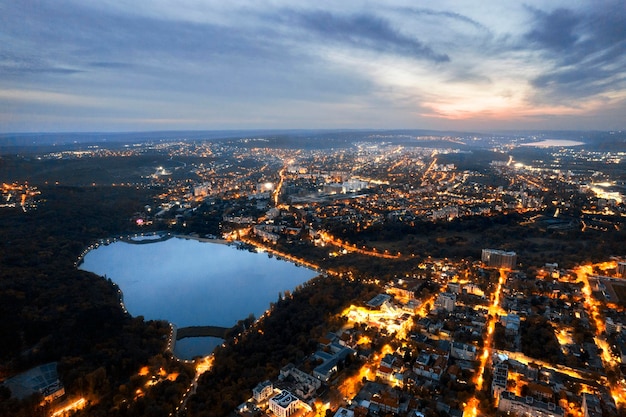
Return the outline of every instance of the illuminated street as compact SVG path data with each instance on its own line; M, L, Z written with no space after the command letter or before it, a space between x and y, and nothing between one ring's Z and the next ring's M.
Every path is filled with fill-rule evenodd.
M170 414L170 416L175 415L179 415L186 408L187 402L191 396L195 393L198 386L198 381L201 375L206 372L210 370L213 365L214 357L211 353L211 355L202 358L196 359L195 366L196 372L192 381L190 385L187 389L175 410L175 414Z
M264 245L256 241L251 240L244 237L240 237L239 241L252 245L258 248L274 255L285 259L289 261L298 265L301 265L310 269L317 271L321 270L320 266L307 261L307 260L300 258L294 256L284 252L282 252L270 246ZM333 272L327 271L331 274Z
M490 357L493 340L493 333L498 316L504 313L500 305L500 293L507 277L508 269L499 269L499 280L488 310L489 312L489 320L487 324L487 335L484 341L483 350L479 358L479 366L474 381L476 391L482 391L483 387L484 375L487 363ZM468 416L474 417L478 416L478 401L475 396L465 405L465 411Z
M594 275L593 268L595 265L603 269L608 269L613 268L617 265L614 263L605 263L594 265L587 265L581 266L575 269L578 280L583 283L584 305L589 316L593 321L596 333L594 340L599 349L601 349L601 358L606 372L610 369L619 369L621 363L614 358L611 354L611 350L606 340L606 329L605 322L600 312L603 307L601 303L595 299L592 293L592 289L588 279L590 275ZM611 380L607 379L610 391L613 398L618 407L626 404L626 387Z
M86 404L85 398L81 398L74 401L69 404L62 407L54 411L51 415L51 417L62 417L69 414L73 412L84 408Z
M286 169L285 165L279 172L279 182L277 186L272 195L273 202L275 207L279 207L279 200L284 181L284 176Z
M368 256L369 256L387 259L399 259L402 255L399 253L393 254L383 251L383 252L376 250L376 248L369 249L364 247L359 248L355 244L351 244L336 238L326 232L320 232L320 238L324 243L336 246L345 250L348 252L353 252Z

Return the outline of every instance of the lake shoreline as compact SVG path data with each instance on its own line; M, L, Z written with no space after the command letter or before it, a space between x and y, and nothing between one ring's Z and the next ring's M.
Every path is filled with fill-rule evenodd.
M267 313L279 293L289 291L317 276L318 272L305 268L299 268L293 262L276 258L255 250L240 250L241 243L189 235L157 234L152 235L122 236L91 247L83 256L84 261L78 268L110 279L119 287L121 302L131 316L144 316L146 320L163 320L179 328L194 326L220 326L229 328L252 313L257 319ZM177 351L175 355L179 360L209 354L210 350L189 354ZM184 345L188 344L201 346L203 337L185 339ZM204 243L217 243L206 247Z

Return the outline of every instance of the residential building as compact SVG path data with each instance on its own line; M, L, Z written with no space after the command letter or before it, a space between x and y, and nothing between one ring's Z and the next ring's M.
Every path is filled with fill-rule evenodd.
M521 319L518 315L514 314L509 314L507 315L503 315L499 318L501 323L505 328L505 332L507 336L513 336L518 335L521 323Z
M451 347L451 356L456 359L467 360L472 361L476 359L476 348L475 346L462 343L458 342L452 342Z
M448 282L447 284L447 288L448 292L456 294L460 294L461 292L461 283L459 282Z
M414 288L405 288L398 286L393 286L389 288L388 287L387 292L402 300L411 301L409 300L414 300L415 296Z
M275 244L280 239L280 235L277 234L264 229L262 226L256 225L258 226L254 226L253 231L256 236L260 237L263 241L267 241L271 242Z
M340 407L334 415L334 417L353 417L355 416L355 412L353 410L349 410L342 407Z
M253 398L257 403L261 403L267 399L272 395L273 391L273 385L271 381L267 380L260 383L252 390L253 394Z
M196 197L204 197L208 195L210 191L210 184L206 183L201 183L203 184L196 185L194 186L193 191L193 195Z
M514 414L521 417L564 417L565 413L564 409L554 403L550 403L536 400L532 397L520 397L509 391L505 391L500 394L500 399L498 405L498 410L501 411Z
M370 410L374 408L381 412L386 413L399 413L399 396L394 392L386 391L382 391L378 393L373 395L370 401Z
M317 351L314 356L321 360L324 362L313 370L313 375L320 380L324 382L328 382L338 370L339 364L346 360L349 355L356 356L356 351L350 348L341 345L337 343L331 343L330 348L332 353L328 353L323 351Z
M501 250L493 249L482 249L482 262L486 265L492 267L498 268L502 268L515 269L516 263L516 252L509 252Z
M462 292L465 293L475 295L480 297L484 297L484 292L478 285L471 283L470 283L463 285L463 287Z
M554 395L554 390L548 385L541 383L530 382L528 385L528 393L533 396L537 398L541 398L542 400L549 401L553 399Z
M453 311L456 303L456 294L447 292L438 294L437 298L435 302L435 308L447 311Z
M316 390L320 388L321 384L321 381L305 372L302 371L297 368L291 363L282 368L279 376L279 380L284 381L288 378L293 382L293 386L291 388L295 393L297 395L304 400L307 400L313 396Z
M505 362L499 362L494 366L492 383L491 388L492 394L497 401L499 400L500 394L506 391L508 378L508 364Z
M413 368L413 372L418 375L432 380L439 381L447 367L449 355L448 353L434 348L424 348L419 354L415 361Z
M277 417L288 417L296 412L300 403L299 399L288 391L284 390L269 400L269 408L272 413Z

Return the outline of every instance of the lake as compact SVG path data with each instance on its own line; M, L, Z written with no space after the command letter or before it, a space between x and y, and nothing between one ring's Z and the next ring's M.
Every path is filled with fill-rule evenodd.
M538 142L534 142L524 143L520 145L522 146L545 147L568 147L584 145L586 143L572 140L552 139L546 139Z
M317 272L259 253L238 249L234 246L181 238L171 238L165 241L133 243L118 241L105 246L100 246L86 254L80 268L111 279L119 286L124 295L124 303L130 314L156 320L162 319L173 323L178 327L212 325L230 327L251 313L258 318L278 299L279 292L290 290L316 276ZM203 337L182 339L176 343L175 356L186 359L210 353L223 340Z

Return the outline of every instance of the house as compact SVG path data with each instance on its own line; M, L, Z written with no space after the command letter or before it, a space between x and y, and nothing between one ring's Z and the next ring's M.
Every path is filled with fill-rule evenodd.
M452 357L456 359L467 360L471 361L475 360L476 356L476 348L475 346L462 343L458 342L452 342L450 350Z
M431 347L425 347L418 355L413 366L413 372L418 375L437 381L439 381L447 367L449 355L448 353Z
M372 409L387 413L387 412L398 413L400 408L399 396L395 392L385 391L380 392L373 395L370 401L370 411Z
M390 381L393 374L394 373L392 368L382 363L381 363L379 367L377 368L376 373L376 377L381 379L384 381Z
M342 407L340 407L335 414L334 417L355 417L355 413L353 410L349 410Z

